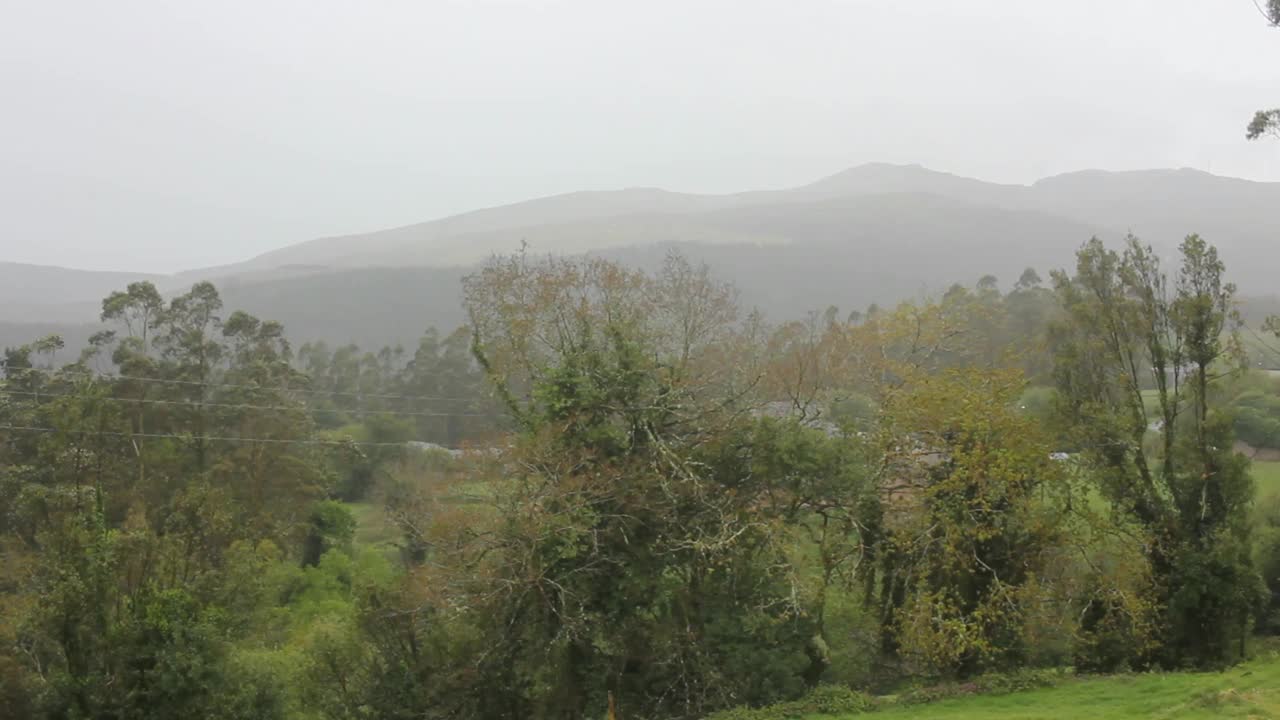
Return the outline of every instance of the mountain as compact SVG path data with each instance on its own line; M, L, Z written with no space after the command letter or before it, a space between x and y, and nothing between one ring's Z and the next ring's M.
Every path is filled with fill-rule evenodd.
M566 223L584 223L643 213L680 214L715 208L725 201L715 196L690 195L649 188L605 192L577 192L475 211L434 221L358 235L323 238L269 252L232 268L236 271L270 269L285 265L327 265L345 267L361 266L372 262L395 263L402 252L420 261L435 265L467 264L484 257L482 249L468 250L470 239L512 229L560 225ZM562 251L561 247L547 247L548 251Z
M1216 245L1227 263L1229 277L1248 293L1268 293L1276 290L1275 268L1280 266L1280 183L1265 183L1217 176L1191 169L1119 172L1083 171L1044 179L1032 185L1031 202L1038 209L1065 217L1086 218L1119 232L1131 232L1158 247L1173 248L1186 234L1197 233Z
M1280 225L1280 215L1272 211L1280 201L1280 183L1265 183L1221 177L1190 169L1117 172L1090 170L1047 178L1030 185L998 184L935 171L915 165L871 164L855 167L797 188L718 195L683 194L648 188L603 192L578 192L485 209L415 225L368 233L319 239L269 252L240 264L200 272L204 277L255 273L265 278L288 268L334 269L383 265L457 266L478 262L494 252L513 252L527 241L535 252L566 253L682 241L704 244L762 244L804 241L747 228L746 234L726 235L718 223L707 221L719 214L753 207L790 205L845 198L900 195L932 195L998 210L1041 213L1120 236L1131 230L1158 245L1172 246L1189 232L1200 232L1229 253L1239 249L1250 254L1264 250Z
M331 268L410 264L441 266L473 264L494 253L512 253L527 241L535 252L573 253L612 248L682 242L701 244L759 244L783 242L787 239L750 232L727 236L703 220L706 214L764 205L797 204L844 197L905 193L929 194L1003 207L993 199L1028 189L1023 186L1000 185L929 170L922 167L872 164L854 168L797 188L721 195L682 194L648 187L607 192L577 192L475 211L430 222L369 233L318 239L266 253L244 263L217 269L219 274L274 271L279 268L305 266Z
M837 197L817 201L748 206L706 214L701 220L725 233L752 233L773 238L776 242L747 245L676 245L687 256L707 263L717 275L738 285L744 303L762 308L773 318L790 318L833 305L845 310L862 309L872 303L890 303L915 295L940 293L956 281L970 285L990 273L1010 284L1030 265L1044 270L1068 264L1076 247L1102 229L1035 211L998 209L932 194L896 193L891 194ZM635 265L654 265L666 246L629 248L601 253Z
M1009 206L1014 199L1028 192L1027 186L998 184L927 169L919 165L896 165L881 163L872 163L851 168L800 187L788 190L747 193L734 196L755 201L763 197L766 202L809 201L856 195L872 195L902 193L918 193L938 195L960 200L999 207Z
M162 290L177 292L199 279L214 279L229 306L282 321L296 340L358 341L363 344L410 343L429 325L447 329L462 322L459 279L486 256L527 248L534 253L597 253L642 266L654 266L673 248L708 264L722 277L738 284L744 301L781 318L835 305L847 310L942 290L954 282L971 284L983 275L994 274L1008 286L1026 266L1045 271L1070 264L1073 251L1095 234L1115 242L1131 231L1167 253L1188 233L1198 232L1220 247L1230 275L1246 293L1274 293L1280 230L1280 183L1251 182L1187 169L1124 172L1084 171L1047 178L1030 185L996 184L914 166L874 164L856 167L796 188L717 195L684 194L649 188L571 193L487 209L394 229L314 240L273 251L237 264L158 277L124 273L96 273L0 264L0 300L0 344L16 342L27 327L13 322L81 323L93 320L100 297L134 279L153 279Z
M1032 211L1003 211L936 196L905 193L720 210L689 218L653 215L627 216L615 222L620 228L652 230L634 237L652 239L592 251L633 266L656 268L668 251L677 250L696 261L706 261L719 277L737 283L744 303L766 309L772 318L793 317L834 304L846 309L861 309L873 302L888 302L921 292L940 291L956 281L972 284L988 272L1011 281L1029 264L1044 268L1065 264L1076 247L1096 229ZM332 343L355 342L363 346L413 342L428 326L450 329L465 322L461 307L461 278L475 266L411 267L370 267L330 270L266 282L232 282L221 285L226 305L278 320L298 339L324 339ZM602 220L579 224L549 225L523 229L529 237L592 238L585 228L606 228ZM759 242L726 243L698 241L713 238L750 238Z
M163 276L140 273L89 271L0 261L0 321L74 322L92 319L100 308L102 299L112 291L122 289L131 282L142 280L163 281Z

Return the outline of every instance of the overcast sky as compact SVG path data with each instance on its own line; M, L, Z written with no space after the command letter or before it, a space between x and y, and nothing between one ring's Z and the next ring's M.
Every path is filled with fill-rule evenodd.
M169 271L230 262L313 237L403 225L480 207L572 190L652 186L684 191L717 192L796 185L865 161L912 163L989 180L1023 182L1071 170L1189 166L1227 175L1280 182L1280 144L1245 143L1242 129L1254 109L1280 105L1280 30L1268 29L1250 0L833 0L531 1L173 2L0 0L0 259L101 269Z

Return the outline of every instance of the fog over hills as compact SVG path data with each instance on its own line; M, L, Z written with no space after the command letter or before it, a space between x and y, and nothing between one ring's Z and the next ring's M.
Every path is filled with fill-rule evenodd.
M0 263L0 344L19 343L53 327L93 322L100 297L134 279L150 279L166 292L180 291L198 279L211 279L222 289L227 306L282 321L296 340L357 341L366 345L411 341L428 326L448 328L461 323L458 280L491 254L518 251L524 243L534 253L598 253L648 267L673 248L710 264L721 277L736 282L746 303L759 306L773 317L788 317L834 305L847 310L942 290L955 281L971 285L984 274L995 274L1007 287L1026 266L1046 271L1069 264L1074 250L1094 234L1115 242L1130 231L1166 251L1188 233L1198 232L1220 247L1230 276L1245 293L1272 293L1280 233L1280 185L1220 177L1194 170L1084 171L1044 179L1031 185L995 184L912 166L873 164L853 168L797 188L718 195L685 194L650 188L568 193L397 228L314 240L272 251L237 264L164 276L91 272Z

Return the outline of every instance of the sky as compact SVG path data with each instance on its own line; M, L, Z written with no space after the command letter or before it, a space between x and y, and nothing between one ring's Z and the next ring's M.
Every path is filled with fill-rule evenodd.
M574 190L653 186L694 193L790 187L866 162L910 163L992 181L1024 183L1070 170L1193 167L1224 175L1280 182L1280 143L1245 142L1242 129L1255 110L1280 105L1280 29L1269 28L1250 0L802 0L563 1L223 0L219 2L0 0L0 261L166 273L233 262L307 239L406 225L463 211Z

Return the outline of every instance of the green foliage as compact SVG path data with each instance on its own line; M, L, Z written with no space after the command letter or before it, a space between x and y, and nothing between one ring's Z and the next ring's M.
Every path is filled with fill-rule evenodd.
M873 399L865 395L855 393L848 397L842 398L833 403L830 412L830 418L840 426L864 431L873 427L878 413L878 409Z
M1178 279L1167 284L1149 252L1135 244L1122 256L1090 244L1074 277L1056 276L1053 292L1030 270L1004 296L992 276L933 301L842 317L836 309L774 328L739 314L731 289L674 255L652 276L598 260L496 260L466 282L470 330L426 334L413 352L306 344L295 352L279 323L223 309L217 290L205 282L167 301L142 282L104 301L104 328L74 364L56 367L66 344L56 335L5 352L0 423L48 430L0 433L0 708L24 718L357 719L601 717L612 701L623 718L783 718L899 711L899 705L1035 689L1061 676L1036 669L1073 663L1084 672L1158 664L1220 665L1242 655L1250 622L1272 633L1280 596L1280 514L1266 500L1251 514L1252 477L1269 477L1228 451L1236 435L1264 447L1276 430L1275 385L1256 376L1224 380L1236 355L1231 295L1212 247L1191 238ZM1188 700L1188 709L1255 708L1215 690ZM942 678L965 681L920 686L880 703L851 688L898 687ZM486 448L476 453L407 447L414 441ZM111 361L119 378L89 370Z
M873 698L844 686L834 685L821 685L814 688L799 699L755 708L743 707L727 709L706 716L706 720L797 720L815 715L831 715L850 716L873 711L878 706Z
M304 543L302 565L314 565L319 563L322 556L334 549L349 550L357 524L351 510L344 504L336 501L326 500L314 504L310 512L307 533Z
M478 356L524 426L507 466L520 469L495 493L494 524L474 551L483 553L487 567L466 605L485 598L475 622L490 649L481 666L489 712L532 718L601 713L611 691L625 714L684 718L735 703L761 704L799 695L822 662L809 653L817 627L798 602L785 562L787 546L770 525L818 495L819 483L840 484L849 474L814 472L841 466L838 453L809 454L822 446L800 434L744 421L741 408L722 388L736 380L721 362L735 339L729 293L675 257L654 279L598 261L531 264L518 260L495 262L467 285Z
M1238 383L1244 388L1230 400L1236 435L1241 440L1256 448L1280 449L1280 386L1273 379L1263 376L1253 376L1246 382Z
M978 676L962 683L955 682L910 689L893 697L893 705L914 705L930 703L972 695L998 695L1050 687L1057 685L1066 679L1066 674L1058 670L1029 668L1000 673L990 673Z
M1261 498L1256 514L1257 522L1256 532L1257 540L1254 550L1255 561L1266 587L1266 601L1264 607L1259 611L1258 630L1273 635L1280 635L1280 492Z
M881 603L883 648L923 672L965 677L987 670L1012 667L1027 661L1027 608L1054 601L1040 585L1065 535L1062 469L1049 459L1050 447L1034 422L1015 409L1022 387L1020 372L951 371L924 377L913 377L890 397L885 436L893 480L900 489L876 552L882 576Z
M1171 665L1214 665L1240 659L1262 586L1252 565L1249 511L1254 492L1245 459L1234 454L1232 422L1213 402L1222 385L1222 376L1238 367L1241 357L1233 286L1223 280L1224 267L1214 248L1195 235L1181 245L1182 263L1175 280L1168 280L1152 250L1131 237L1123 252L1110 251L1096 239L1079 251L1075 276L1057 272L1053 280L1066 316L1053 330L1058 362L1055 371L1063 422L1071 428L1104 497L1145 529L1147 557L1154 577L1153 602L1164 614L1159 650L1148 659ZM1143 389L1148 378L1154 382L1154 418ZM1147 435L1158 427L1154 440Z
M1280 109L1257 111L1247 127L1245 136L1250 140L1255 140L1268 135L1275 136L1280 135ZM1277 19L1272 22L1280 22L1280 2L1276 0L1270 0L1272 17Z

